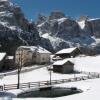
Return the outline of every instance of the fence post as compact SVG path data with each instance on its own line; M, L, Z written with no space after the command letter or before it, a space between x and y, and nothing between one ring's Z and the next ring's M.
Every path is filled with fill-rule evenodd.
M62 79L62 83L64 83L64 79Z
M98 78L100 78L100 74L98 74Z
M0 89L0 91L3 91L3 86L1 84Z
M3 90L5 90L5 83L4 86Z
M2 91L4 91L4 86L2 86Z
M38 82L38 86L40 89L40 82Z
M47 81L46 85L48 86L49 85L49 81Z
M97 73L97 78L99 78L99 75Z
M28 86L30 89L30 83L29 81Z
M99 73L99 77L100 79L100 75Z

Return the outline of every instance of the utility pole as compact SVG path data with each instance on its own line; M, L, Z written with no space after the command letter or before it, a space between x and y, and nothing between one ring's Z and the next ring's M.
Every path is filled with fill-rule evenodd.
M50 86L51 84L51 67L50 69Z
M74 78L76 78L75 72L76 73L74 70Z
M23 56L22 58L23 54L23 50L20 49L18 55L18 78L17 89L19 89L20 85L20 74L23 64Z
M50 85L52 85L51 82L51 77L52 79L51 75L52 77L52 73L51 70L52 72L51 66L51 64L49 69L50 73Z

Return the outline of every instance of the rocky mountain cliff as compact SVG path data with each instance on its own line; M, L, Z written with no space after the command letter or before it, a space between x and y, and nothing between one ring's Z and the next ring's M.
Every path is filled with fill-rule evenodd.
M6 51L7 53L12 55L15 51L18 46L23 45L40 45L52 52L55 52L63 48L73 47L75 46L80 47L83 52L89 54L96 54L100 53L100 20L99 18L95 19L92 19L86 16L82 16L78 19L77 20L65 15L64 13L59 11L55 11L51 12L49 16L44 16L46 15L39 14L37 21L33 22L29 22L25 17L19 6L13 4L7 0L0 0L0 39L1 51Z
M48 16L45 16L40 14L37 21L37 26L40 36L49 40L52 46L54 51L57 51L63 48L73 47L75 46L80 47L83 52L84 53L89 54L93 55L91 54L96 54L100 53L100 18L98 18L92 19L86 16L82 16L78 19L77 20L72 18L68 16L65 16L65 14L59 11L53 11L55 12L50 12L52 13ZM41 20L42 19L44 20Z
M9 53L10 54L14 54L14 53L16 49L19 45L37 45L39 42L40 37L35 25L33 22L29 22L24 16L24 15L21 10L19 6L15 5L14 5L10 2L7 0L0 0L0 39L1 51L5 51Z

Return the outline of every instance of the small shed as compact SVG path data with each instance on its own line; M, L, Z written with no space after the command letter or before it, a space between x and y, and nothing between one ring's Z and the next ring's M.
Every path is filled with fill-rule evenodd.
M6 70L10 69L14 69L15 67L14 56L7 56L5 59L4 63L4 67Z
M71 48L63 49L59 51L55 54L55 55L60 57L64 59L65 58L69 58L74 57L80 54L81 54L81 52L79 48L75 47Z
M56 72L65 74L73 72L74 68L74 63L71 61L67 59L63 59L65 60L60 60L55 62L53 65L53 71Z

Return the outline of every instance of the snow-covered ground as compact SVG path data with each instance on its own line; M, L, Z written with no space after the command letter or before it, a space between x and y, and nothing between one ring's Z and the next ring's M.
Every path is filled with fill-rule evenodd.
M83 57L78 57L74 59L75 63L75 69L80 71L93 72L99 72L100 74L100 54L99 56L95 56L93 57L89 56Z
M73 100L98 100L98 98L100 94L100 79L90 79L88 80L80 81L76 82L66 83L57 85L55 86L68 87L78 87L78 88L83 90L83 93L71 95L70 96L66 96L57 98L49 98L47 99L54 100L66 100L64 99ZM79 57L75 57L77 58L73 59L75 64L75 69L81 71L93 72L97 72L100 73L100 56L93 56L95 57L87 56L83 56ZM28 72L24 73L21 74L21 83L26 82L38 81L42 81L49 80L49 72L48 72L46 67L44 67L42 68ZM9 75L11 76L6 76L2 79L0 80L0 84L10 84L17 83L17 75ZM63 79L70 78L74 77L74 74L64 74L52 73L52 80L57 79L55 80L59 79ZM9 91L8 92L16 94L25 90L11 90ZM34 100L38 99L36 100L42 100L42 99L44 100L48 98L31 98L33 99L31 100L35 99ZM84 74L76 74L77 78L79 76L84 76ZM26 100L29 100L29 98L27 99L26 97ZM19 100L21 100L20 98Z
M23 73L19 76L21 76L21 81L19 82L23 83L30 82L45 81L49 80L49 72L48 72L46 67L45 67L35 70L24 73ZM0 80L0 84L16 84L17 82L17 75L9 75L11 76L6 76ZM65 79L70 78L74 78L74 74L62 74L52 73L52 80ZM76 76L86 76L83 74L76 74Z

